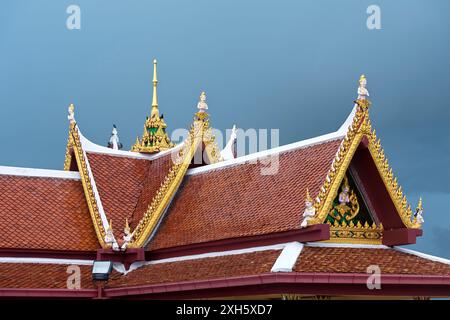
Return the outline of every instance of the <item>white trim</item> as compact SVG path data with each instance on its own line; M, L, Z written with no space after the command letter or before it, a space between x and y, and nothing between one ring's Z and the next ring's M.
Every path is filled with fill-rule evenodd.
M53 178L67 179L80 180L81 178L79 172L55 170L39 169L31 168L11 167L5 166L0 166L0 175L22 176L27 177Z
M280 244L267 246L255 247L243 249L224 251L214 252L210 252L202 254L182 256L151 261L147 261L144 265L149 265L165 263L176 262L190 260L202 259L207 258L217 257L250 253L262 251L275 250L282 250L288 244L286 243Z
M357 248L378 249L391 249L389 246L381 245L361 244L357 244L339 243L330 243L312 242L308 242L304 244L308 247L319 247L340 248Z
M187 171L186 175L194 175L225 168L246 163L252 161L256 161L259 159L294 150L308 147L338 139L344 138L348 131L348 129L351 125L357 109L356 103L347 118L337 131L323 135L307 139L271 149L258 152L213 164L191 169Z
M187 171L186 175L194 175L225 168L234 166L246 163L252 161L256 161L260 159L299 149L310 147L316 145L334 140L337 140L346 136L340 132L336 131L336 132L331 133L308 139L289 144L271 149L258 152L254 153L244 156L233 159L228 160L213 164L191 169Z
M398 247L392 247L396 250L405 253L417 256L421 258L422 258L433 261L438 262L445 264L450 265L450 260L443 258L427 254L409 249Z
M83 145L83 149L87 152L93 153L104 154L114 156L126 157L130 158L148 160L154 160L171 153L179 149L184 145L184 141L177 145L173 148L163 151L156 153L158 154L150 155L136 152L120 150L113 149L96 144L80 134L80 140L82 140Z
M5 263L28 264L52 264L75 265L93 265L94 260L88 260L68 259L64 259L42 258L38 258L20 257L22 258L14 257L0 257L0 263Z
M293 242L286 245L280 254L273 266L270 272L292 272L294 267L297 260L300 255L304 245L298 242Z
M254 247L250 248L235 250L224 251L210 252L202 254L182 256L151 261L135 262L130 266L129 270L125 271L125 268L119 264L114 264L115 270L125 275L143 266L158 264L184 261L201 259L234 255L238 255L243 254L263 251L276 250L282 250L290 243L282 243L284 244L279 244L267 246Z
M341 132L344 136L347 133L348 129L351 125L352 125L353 121L354 116L355 118L357 107L359 105L355 104L351 112L345 121L338 130L337 132Z

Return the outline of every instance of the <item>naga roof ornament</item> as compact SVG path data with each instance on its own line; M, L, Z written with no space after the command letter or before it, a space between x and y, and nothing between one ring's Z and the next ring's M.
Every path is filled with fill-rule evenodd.
M157 90L158 81L157 78L157 62L155 58L153 61L154 66L153 83L153 93L151 113L149 118L148 116L145 122L143 134L141 140L137 137L134 145L132 146L131 151L145 153L154 153L172 148L174 145L171 141L166 132L167 125L162 114L160 115L158 107Z

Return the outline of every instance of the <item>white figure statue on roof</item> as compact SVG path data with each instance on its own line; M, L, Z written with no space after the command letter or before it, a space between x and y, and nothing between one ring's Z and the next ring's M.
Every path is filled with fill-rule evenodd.
M423 224L424 223L423 214L423 209L422 198L419 199L418 208L417 206L416 210L414 214L414 217L419 224Z
M108 228L105 235L104 242L111 246L114 251L117 251L119 248L116 239L115 239L112 225L112 221L110 221Z
M113 127L110 139L108 145L109 148L116 150L118 150L122 149L122 144L121 144L119 139L117 127L114 124Z
M308 220L312 219L315 215L316 212L313 204L313 200L310 195L309 193L309 189L306 189L306 193L305 206L306 206L305 210L303 214L303 220L301 224L301 228L307 227L308 223Z
M198 103L197 107L199 110L199 112L206 112L207 109L208 111L208 106L206 102L206 93L203 91L200 96L200 101Z
M72 104L70 104L68 108L68 119L70 123L71 121L71 123L75 121L74 112L74 105Z
M365 100L369 95L369 93L367 89L366 88L367 80L365 76L366 75L361 75L359 82L358 93L358 100Z
M124 251L127 249L129 243L133 241L132 240L134 236L135 231L131 232L131 229L129 225L128 219L126 219L125 226L124 230L123 243L121 247L121 250Z

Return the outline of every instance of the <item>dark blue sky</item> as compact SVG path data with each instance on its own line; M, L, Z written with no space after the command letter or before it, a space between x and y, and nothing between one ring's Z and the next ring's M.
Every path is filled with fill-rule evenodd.
M450 89L450 36L450 1L403 0L391 1L357 0L335 1L192 0L130 1L93 0L49 1L28 1L6 0L0 4L0 165L62 169L67 133L67 105L75 102L78 123L86 136L95 142L105 145L114 122L126 148L141 134L143 122L150 109L151 93L152 58L159 59L159 104L170 129L189 127L201 89L206 90L213 126L223 130L235 123L242 128L279 128L281 145L332 131L338 128L350 111L355 98L359 74L366 73L372 103L372 120L390 161L411 203L415 205L420 194L424 197L425 215L424 237L419 240L418 249L450 258L450 168ZM373 3L381 7L381 30L370 30L366 27L367 7ZM67 8L72 3L81 7L81 30L66 29Z

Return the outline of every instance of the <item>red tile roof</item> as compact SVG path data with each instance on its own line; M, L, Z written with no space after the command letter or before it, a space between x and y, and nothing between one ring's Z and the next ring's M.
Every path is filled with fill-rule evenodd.
M125 275L116 273L112 275L107 287L115 287L136 286L152 284L168 283L195 280L200 280L241 276L252 275L256 275L269 272L281 252L280 250L269 250L257 252L199 259L157 264L144 266Z
M0 288L55 289L68 289L67 286L68 277L74 274L73 270L68 270L69 265L59 264L47 264L25 263L0 263ZM81 265L80 267L80 289L93 289L94 287L91 274L92 270L92 266Z
M133 228L139 221L168 171L171 164L171 158L170 154L151 161L148 160L94 153L87 153L87 155L94 178L106 216L113 221L113 228L117 237L121 238L126 217L128 220Z
M185 177L183 184L175 197L166 218L149 246L151 250L224 239L273 233L289 230L298 229L302 221L302 216L304 208L305 190L308 186L312 195L316 195L322 185L340 144L342 140L338 139L311 146L282 153L279 157L279 168L278 173L271 175L262 175L260 170L271 166L260 162L241 164L217 170Z
M304 247L299 258L296 263L293 271L297 272L336 273L366 273L368 265L376 265L380 267L382 273L387 274L435 275L450 275L450 265L426 259L410 254L391 249L358 248L330 247Z
M7 248L60 250L96 250L99 246L80 180L53 178L44 178L0 175L0 193L1 197L0 208L0 248Z

